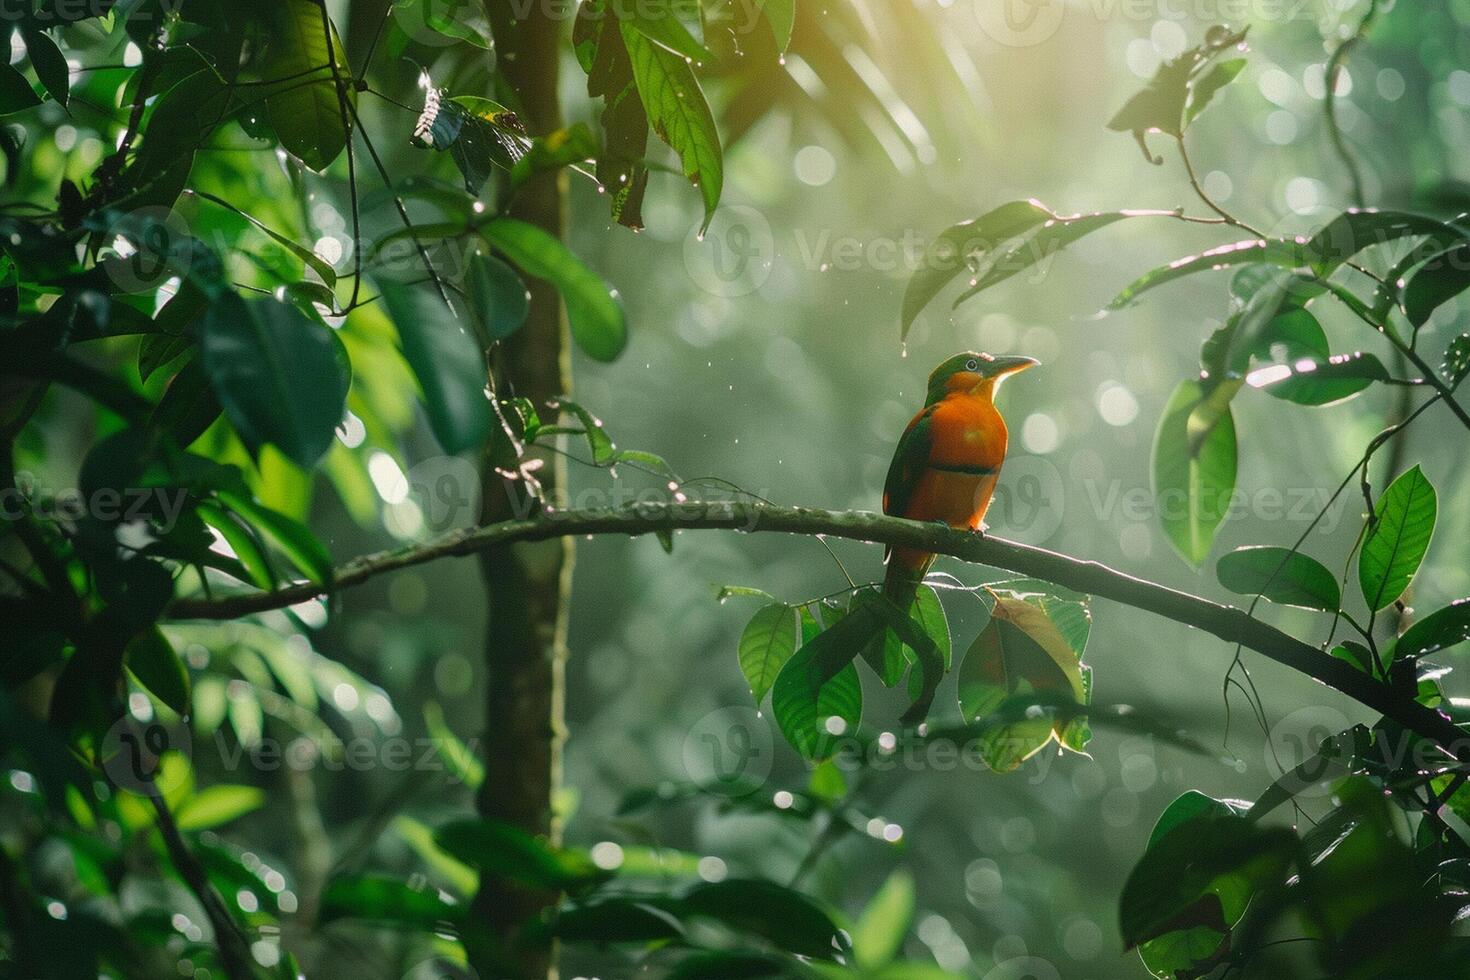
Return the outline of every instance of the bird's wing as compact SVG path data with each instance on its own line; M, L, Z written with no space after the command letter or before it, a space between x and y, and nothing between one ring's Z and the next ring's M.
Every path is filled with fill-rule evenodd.
M932 417L935 406L928 406L911 420L900 439L892 460L885 482L883 497L883 512L893 516L906 516L910 498L922 473L929 463L932 445Z

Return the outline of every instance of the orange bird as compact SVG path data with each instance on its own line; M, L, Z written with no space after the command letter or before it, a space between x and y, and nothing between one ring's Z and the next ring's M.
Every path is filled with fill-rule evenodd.
M955 528L981 529L1007 450L1008 430L992 399L1004 378L1040 363L1031 357L994 355L964 351L945 360L930 375L925 407L910 421L899 442L884 485L883 513L920 521L938 521ZM936 558L935 554L904 548L889 549L883 594L907 610L921 582Z

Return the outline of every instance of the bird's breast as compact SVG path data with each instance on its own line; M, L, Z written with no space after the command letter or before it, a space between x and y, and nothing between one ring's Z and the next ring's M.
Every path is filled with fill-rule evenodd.
M989 398L965 395L952 395L937 405L931 419L932 444L930 466L977 470L998 469L1004 460L1007 446L1007 431L1003 420Z

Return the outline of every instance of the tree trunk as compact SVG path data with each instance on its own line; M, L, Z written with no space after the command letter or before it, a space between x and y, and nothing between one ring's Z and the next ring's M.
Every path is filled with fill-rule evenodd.
M477 802L481 814L558 843L561 829L552 803L560 781L563 731L563 679L567 613L573 558L571 539L487 550L480 558L489 609L486 645L486 695L485 780ZM502 0L485 0L494 30L498 67L519 97L521 119L533 136L561 126L557 87L562 27L543 4L529 4L525 18L516 22ZM568 335L559 295L545 282L530 281L530 311L523 328L505 343L499 364L501 384L540 407L570 389ZM497 949L472 950L471 957L483 980L508 976L555 977L554 950L517 948L522 928L558 896L483 876L475 905L475 917ZM565 231L565 176L554 172L536 177L518 193L511 214L562 239ZM518 508L524 487L501 478L487 460L483 469L484 500L482 518L487 523L508 519ZM556 492L565 479L565 460L553 455L538 475L548 495Z

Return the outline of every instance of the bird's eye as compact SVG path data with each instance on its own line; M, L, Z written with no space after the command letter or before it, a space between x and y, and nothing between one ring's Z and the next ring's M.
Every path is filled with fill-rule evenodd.
M977 370L979 365L976 359L969 359L965 365L965 369L972 372Z

